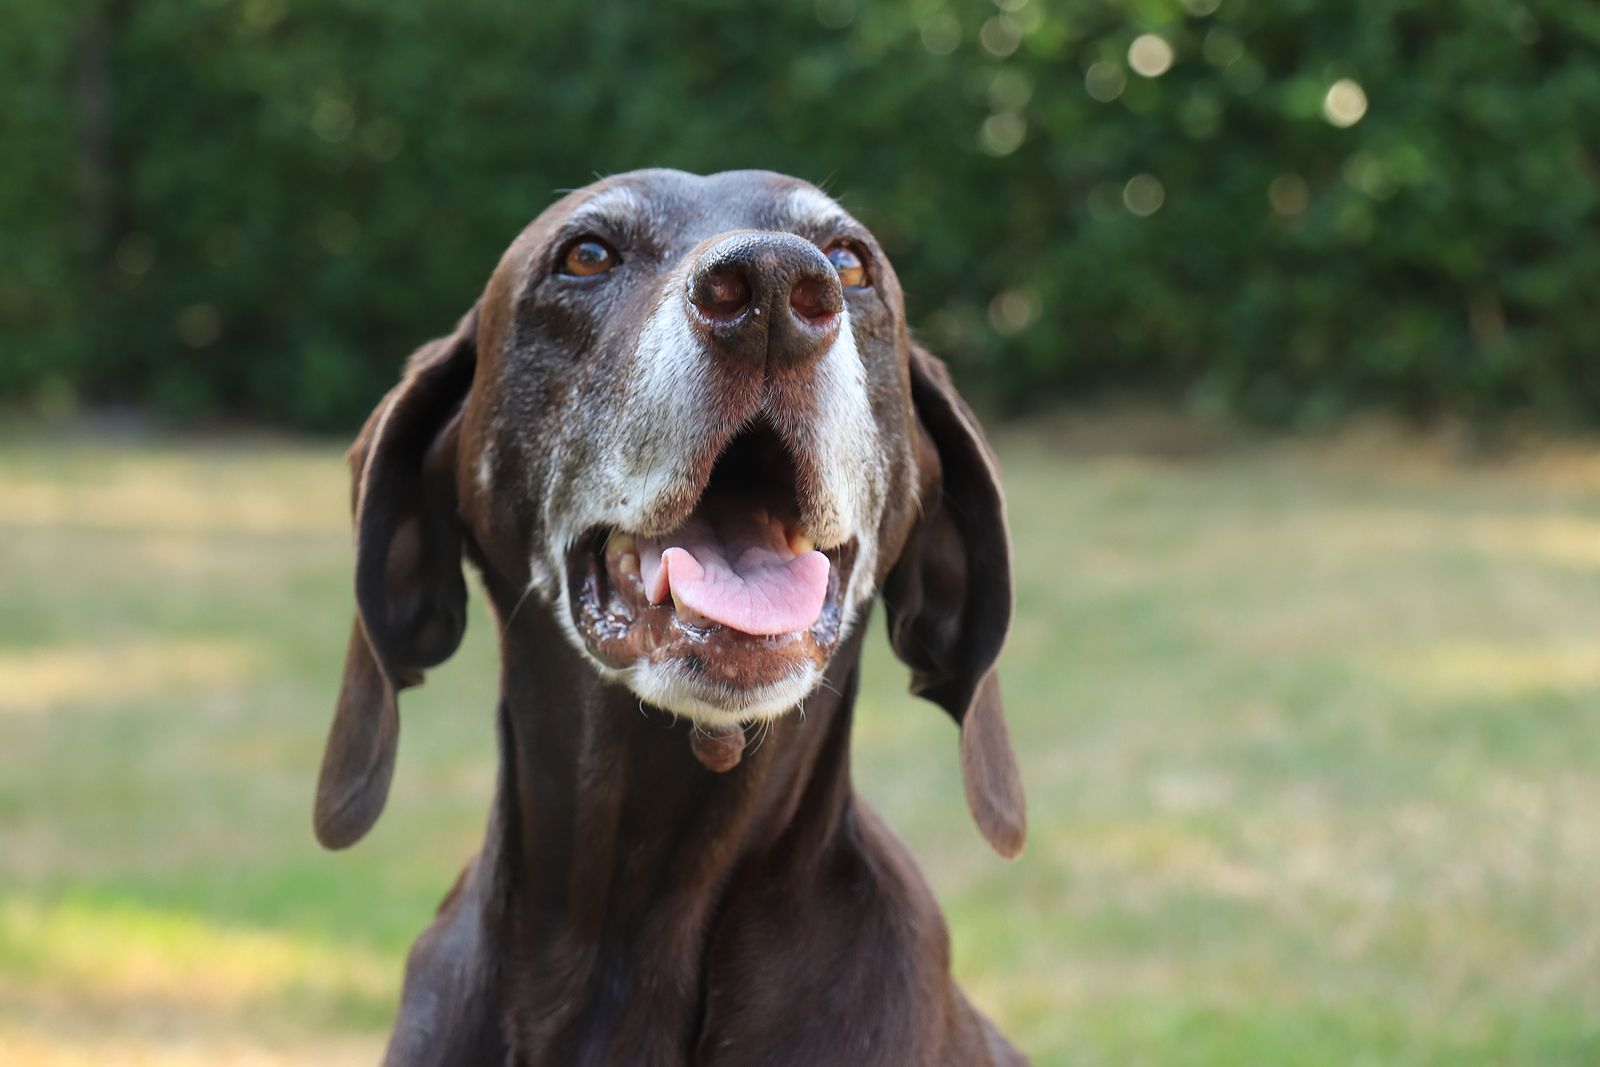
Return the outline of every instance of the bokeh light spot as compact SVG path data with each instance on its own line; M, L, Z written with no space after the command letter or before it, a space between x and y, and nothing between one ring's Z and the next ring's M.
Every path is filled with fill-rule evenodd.
M367 124L361 134L361 142L368 155L379 162L391 160L399 153L404 144L405 138L404 129L392 119L379 117Z
M1041 309L1041 302L1037 294L1024 289L1009 289L997 294L990 303L988 310L988 318L993 329L1002 336L1009 337L1020 333L1037 320Z
M1174 60L1174 51L1165 39L1155 34L1144 34L1135 39L1130 46L1128 53L1128 65L1137 73L1144 77L1151 78L1159 77L1170 69Z
M1337 81L1329 88L1323 102L1323 113L1328 122L1337 127L1346 128L1354 125L1364 117L1368 108L1368 100L1364 90L1360 84L1351 79L1345 78Z
M353 109L345 100L332 96L325 96L318 103L312 112L311 125L314 133L323 140L332 143L340 142L346 139L353 130L355 121Z
M926 18L921 24L920 33L923 46L930 54L942 56L952 54L961 42L962 34L959 22L949 13L941 11Z
M116 247L114 254L114 260L118 269L127 275L138 277L147 273L155 263L156 249L154 242L148 235L141 233L132 233L123 238Z
M1148 217L1158 211L1164 203L1165 193L1162 183L1150 174L1139 174L1130 179L1123 188L1123 203L1130 212L1141 217Z
M1208 32L1202 42L1202 55L1207 62L1217 67L1226 67L1244 54L1244 46L1239 37L1227 29L1216 27Z
M1343 177L1350 186L1359 190L1375 200L1387 199L1395 194L1397 187L1389 169L1379 157L1361 150L1355 153L1346 160L1343 167Z
M1085 88L1091 98L1103 103L1111 102L1121 95L1126 83L1126 78L1121 68L1110 62L1100 61L1091 65L1085 75Z
M1026 135L1026 122L1022 115L1013 111L1001 111L989 116L980 127L979 136L980 145L986 153L997 157L1008 155L1020 147Z
M188 347L197 349L207 347L215 343L221 336L221 319L216 307L205 303L196 303L185 307L176 315L175 328L179 340Z
M1029 102L1034 92L1034 83L1032 78L1024 71L1009 67L1003 67L997 71L990 82L988 95L991 106L997 110L1019 111Z
M1008 57L1016 51L1021 42L1022 30L1017 20L1008 15L1002 14L987 19L980 30L980 42L986 51L999 58Z

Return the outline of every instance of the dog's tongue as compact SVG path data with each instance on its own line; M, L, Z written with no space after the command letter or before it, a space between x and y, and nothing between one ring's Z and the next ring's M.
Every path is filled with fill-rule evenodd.
M764 507L730 493L707 498L683 524L666 535L639 538L641 574L648 600L659 605L671 594L681 607L715 622L751 635L780 635L809 629L818 619L826 596L830 564L823 554L814 550L796 555L789 546L784 525Z

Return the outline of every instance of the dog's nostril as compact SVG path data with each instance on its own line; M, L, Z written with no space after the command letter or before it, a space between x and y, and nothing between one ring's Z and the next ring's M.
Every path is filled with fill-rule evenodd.
M815 325L825 325L842 308L842 299L838 285L831 280L812 277L801 277L792 287L789 299L790 305L796 315Z
M690 298L703 313L714 318L732 318L738 315L751 303L752 295L750 286L743 273L737 270L718 270L703 273L696 278L691 289Z

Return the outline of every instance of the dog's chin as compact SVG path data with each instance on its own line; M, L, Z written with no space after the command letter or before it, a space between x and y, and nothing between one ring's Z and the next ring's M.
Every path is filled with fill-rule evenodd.
M710 682L693 669L685 670L680 660L657 663L643 661L621 672L621 681L642 701L688 719L703 728L714 731L779 717L800 705L816 688L822 676L821 667L806 665L790 676L770 684L741 688Z

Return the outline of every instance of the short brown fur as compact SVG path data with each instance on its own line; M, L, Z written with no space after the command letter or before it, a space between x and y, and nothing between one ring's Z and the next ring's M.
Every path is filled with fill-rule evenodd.
M758 171L706 178L653 170L607 180L555 204L511 246L478 303L451 335L420 348L350 450L357 535L356 620L318 789L316 831L333 848L356 842L379 816L390 784L398 735L397 694L455 651L465 626L462 556L474 561L501 628L500 769L484 843L412 950L387 1065L435 1065L1013 1065L1027 1062L969 1003L951 979L947 931L935 901L905 847L852 791L849 744L865 619L840 642L803 714L776 719L734 770L718 775L697 763L685 738L690 727L603 678L567 637L553 603L530 591L529 548L546 536L537 500L483 488L480 466L500 485L536 485L546 450L596 431L539 360L592 361L600 324L637 333L634 306L541 297L539 286L565 217L597 192L624 186L653 204L660 243L689 248L719 230L796 228L770 208L802 183ZM878 572L894 648L913 670L913 688L961 723L963 769L970 809L987 840L1009 857L1024 843L1023 798L994 670L1011 612L1009 549L997 468L979 429L939 361L909 340L898 285L881 251L862 230L879 270L876 290L852 309L894 493L881 518Z

